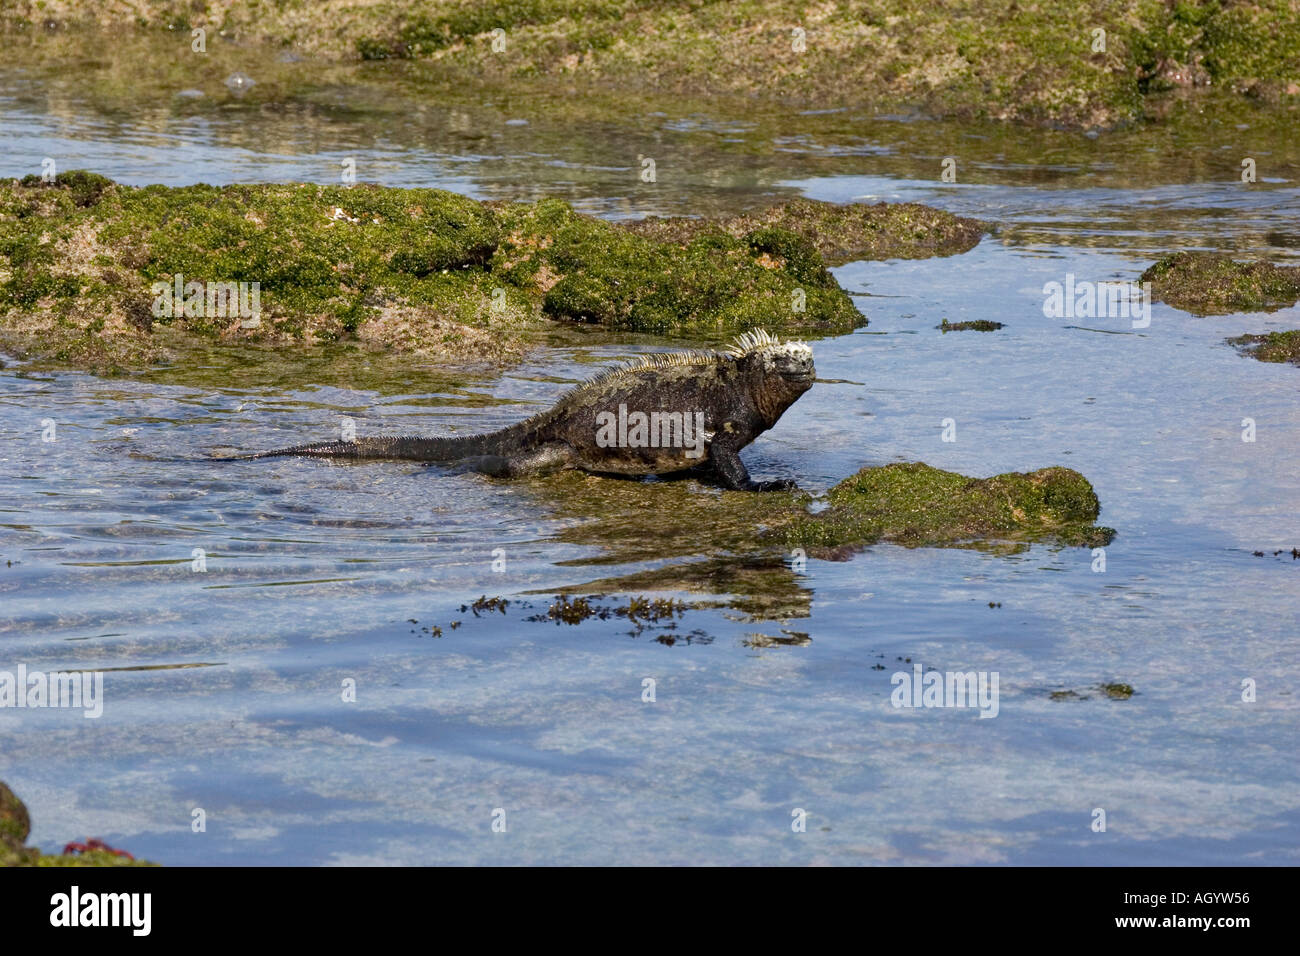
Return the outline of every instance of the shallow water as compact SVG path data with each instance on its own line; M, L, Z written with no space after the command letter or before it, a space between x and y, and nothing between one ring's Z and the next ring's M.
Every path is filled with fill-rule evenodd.
M997 233L958 258L845 264L835 272L871 321L854 335L814 342L820 383L744 454L756 478L790 477L817 493L863 465L912 459L978 476L1063 463L1092 479L1115 538L1100 574L1086 548L924 549L877 546L847 562L808 561L805 571L766 568L776 610L746 614L752 567L710 549L719 529L700 527L698 552L717 561L704 575L654 540L656 522L675 529L684 497L716 494L681 482L640 485L577 477L513 484L401 464L334 465L293 459L217 465L202 458L217 447L263 448L335 433L346 415L360 432L486 430L531 413L602 363L668 342L568 334L504 375L350 364L353 352L298 361L215 351L207 366L113 381L6 366L0 381L0 668L104 670L106 709L98 721L69 710L0 711L0 776L28 802L43 849L91 834L163 863L1295 863L1300 837L1296 631L1300 599L1298 370L1239 357L1224 337L1300 325L1300 309L1200 320L1157 303L1145 330L1124 319L1045 320L1044 281L1134 279L1158 254L1183 246L1292 258L1300 203L1295 146L1267 138L1258 185L1240 185L1212 123L1196 136L1015 132L897 118L775 115L739 124L670 103L593 117L551 95L423 101L419 76L331 68L327 82L285 98L295 109L223 107L151 87L132 108L101 83L19 57L0 76L0 115L13 144L0 174L35 172L44 154L133 183L333 179L338 156L356 156L360 179L517 198L556 193L609 217L731 211L794 192L828 200L916 200L996 222ZM607 591L609 579L658 570L695 590L662 592L701 606L639 630L619 616L572 625L541 621L556 591ZM918 663L944 671L997 671L1000 713L891 707L891 676ZM1002 320L997 333L939 333L941 318ZM661 153L657 185L635 180L636 153ZM959 154L960 185L937 183L939 158ZM1091 687L1109 680L1133 685L1131 700L1110 700ZM480 595L509 597L507 612L463 610ZM791 833L792 809L808 811L807 833ZM206 811L207 832L190 832L194 807ZM599 603L658 590L625 586ZM1106 809L1107 832L1092 832L1094 808ZM1242 419L1255 419L1256 442L1242 442ZM1257 701L1241 702L1245 678L1257 681ZM56 442L42 442L42 419L56 422ZM494 809L505 809L507 832L492 832ZM941 440L943 419L955 420L956 442Z

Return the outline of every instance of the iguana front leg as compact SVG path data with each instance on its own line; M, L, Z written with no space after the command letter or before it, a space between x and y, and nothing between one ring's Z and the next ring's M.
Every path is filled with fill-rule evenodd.
M789 480L756 482L751 479L739 455L738 450L724 443L715 443L710 446L710 461L719 484L728 489L760 492L798 490L795 482Z

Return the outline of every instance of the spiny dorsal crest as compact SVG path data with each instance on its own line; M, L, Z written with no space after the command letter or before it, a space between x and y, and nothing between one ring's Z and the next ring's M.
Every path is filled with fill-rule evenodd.
M651 368L661 368L674 366L715 365L719 357L716 353L700 350L686 350L688 351L651 353L639 356L621 365L606 370L589 379L583 386L602 384L629 373Z
M770 346L778 346L782 344L778 338L761 329L755 329L744 332L729 346L725 349L725 353L736 357L740 357L750 352Z
M761 328L744 332L720 352L701 350L650 353L636 357L623 365L612 368L598 374L579 387L603 384L626 374L646 369L680 366L714 365L723 357L740 358L762 349L775 348L790 350L809 350L808 346L801 342L784 342Z
M739 358L764 350L771 350L791 353L810 352L810 347L804 342L789 341L784 342L760 328L746 332L738 337L733 344L726 349L724 354Z
M784 342L763 330L752 330L741 335L724 353L738 359L758 353L764 353L762 357L762 367L766 369L771 367L777 355L784 353L793 357L811 357L811 348L804 342L789 341Z

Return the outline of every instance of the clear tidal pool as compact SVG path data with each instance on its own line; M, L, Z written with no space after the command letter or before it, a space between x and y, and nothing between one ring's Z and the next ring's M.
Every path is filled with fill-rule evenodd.
M1300 612L1300 369L1240 357L1225 337L1300 326L1300 309L1200 319L1157 303L1145 330L1123 319L1055 320L1042 316L1044 281L1134 279L1163 252L1201 247L1295 263L1300 243L1300 147L1260 120L1194 118L1170 129L1089 136L838 113L815 116L673 102L585 103L559 92L430 94L414 66L323 67L233 50L200 81L158 70L132 87L126 52L61 63L15 52L0 72L1 175L36 173L44 155L133 184L337 179L340 159L355 159L360 180L447 188L485 199L558 195L608 217L733 212L796 194L837 201L915 200L993 222L997 231L961 257L850 263L834 270L871 322L853 335L813 342L821 383L743 454L755 478L790 478L817 494L864 465L911 459L976 476L1061 464L1088 476L1117 535L1098 574L1092 552L1049 545L939 549L875 546L849 560L768 567L759 585L747 558L711 553L712 528L698 527L699 557L666 556L655 535L683 494L714 495L710 488L577 477L514 484L403 464L336 465L290 458L224 465L203 460L216 447L261 449L334 434L347 416L360 434L490 429L531 413L609 361L681 342L564 331L508 372L449 372L342 348L299 356L215 351L195 365L113 380L7 364L0 372L0 668L105 671L105 714L93 721L72 710L0 710L0 775L29 805L41 848L92 835L164 864L727 863L1295 864L1300 853L1300 670L1296 650ZM892 707L890 676L913 666L1000 673L1000 713ZM640 594L684 599L685 612L639 628L617 615L572 625L541 619L560 588L614 606ZM219 75L235 67L283 92L251 104L228 93ZM1003 321L997 333L938 332L941 319ZM658 183L639 182L637 155L657 157ZM1260 182L1237 182L1239 157L1257 158ZM461 610L480 596L509 598L507 610ZM946 155L958 156L958 184L937 181ZM1094 690L1112 680L1135 688L1127 701ZM807 833L791 832L793 809L807 811Z

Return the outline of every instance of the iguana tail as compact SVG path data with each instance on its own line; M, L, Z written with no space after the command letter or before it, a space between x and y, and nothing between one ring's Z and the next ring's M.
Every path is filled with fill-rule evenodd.
M305 444L246 455L220 459L224 461L243 461L282 456L301 456L353 460L409 460L425 462L450 462L488 454L496 453L510 428L484 435L427 438L402 436L380 436L360 438L352 441L336 441Z

